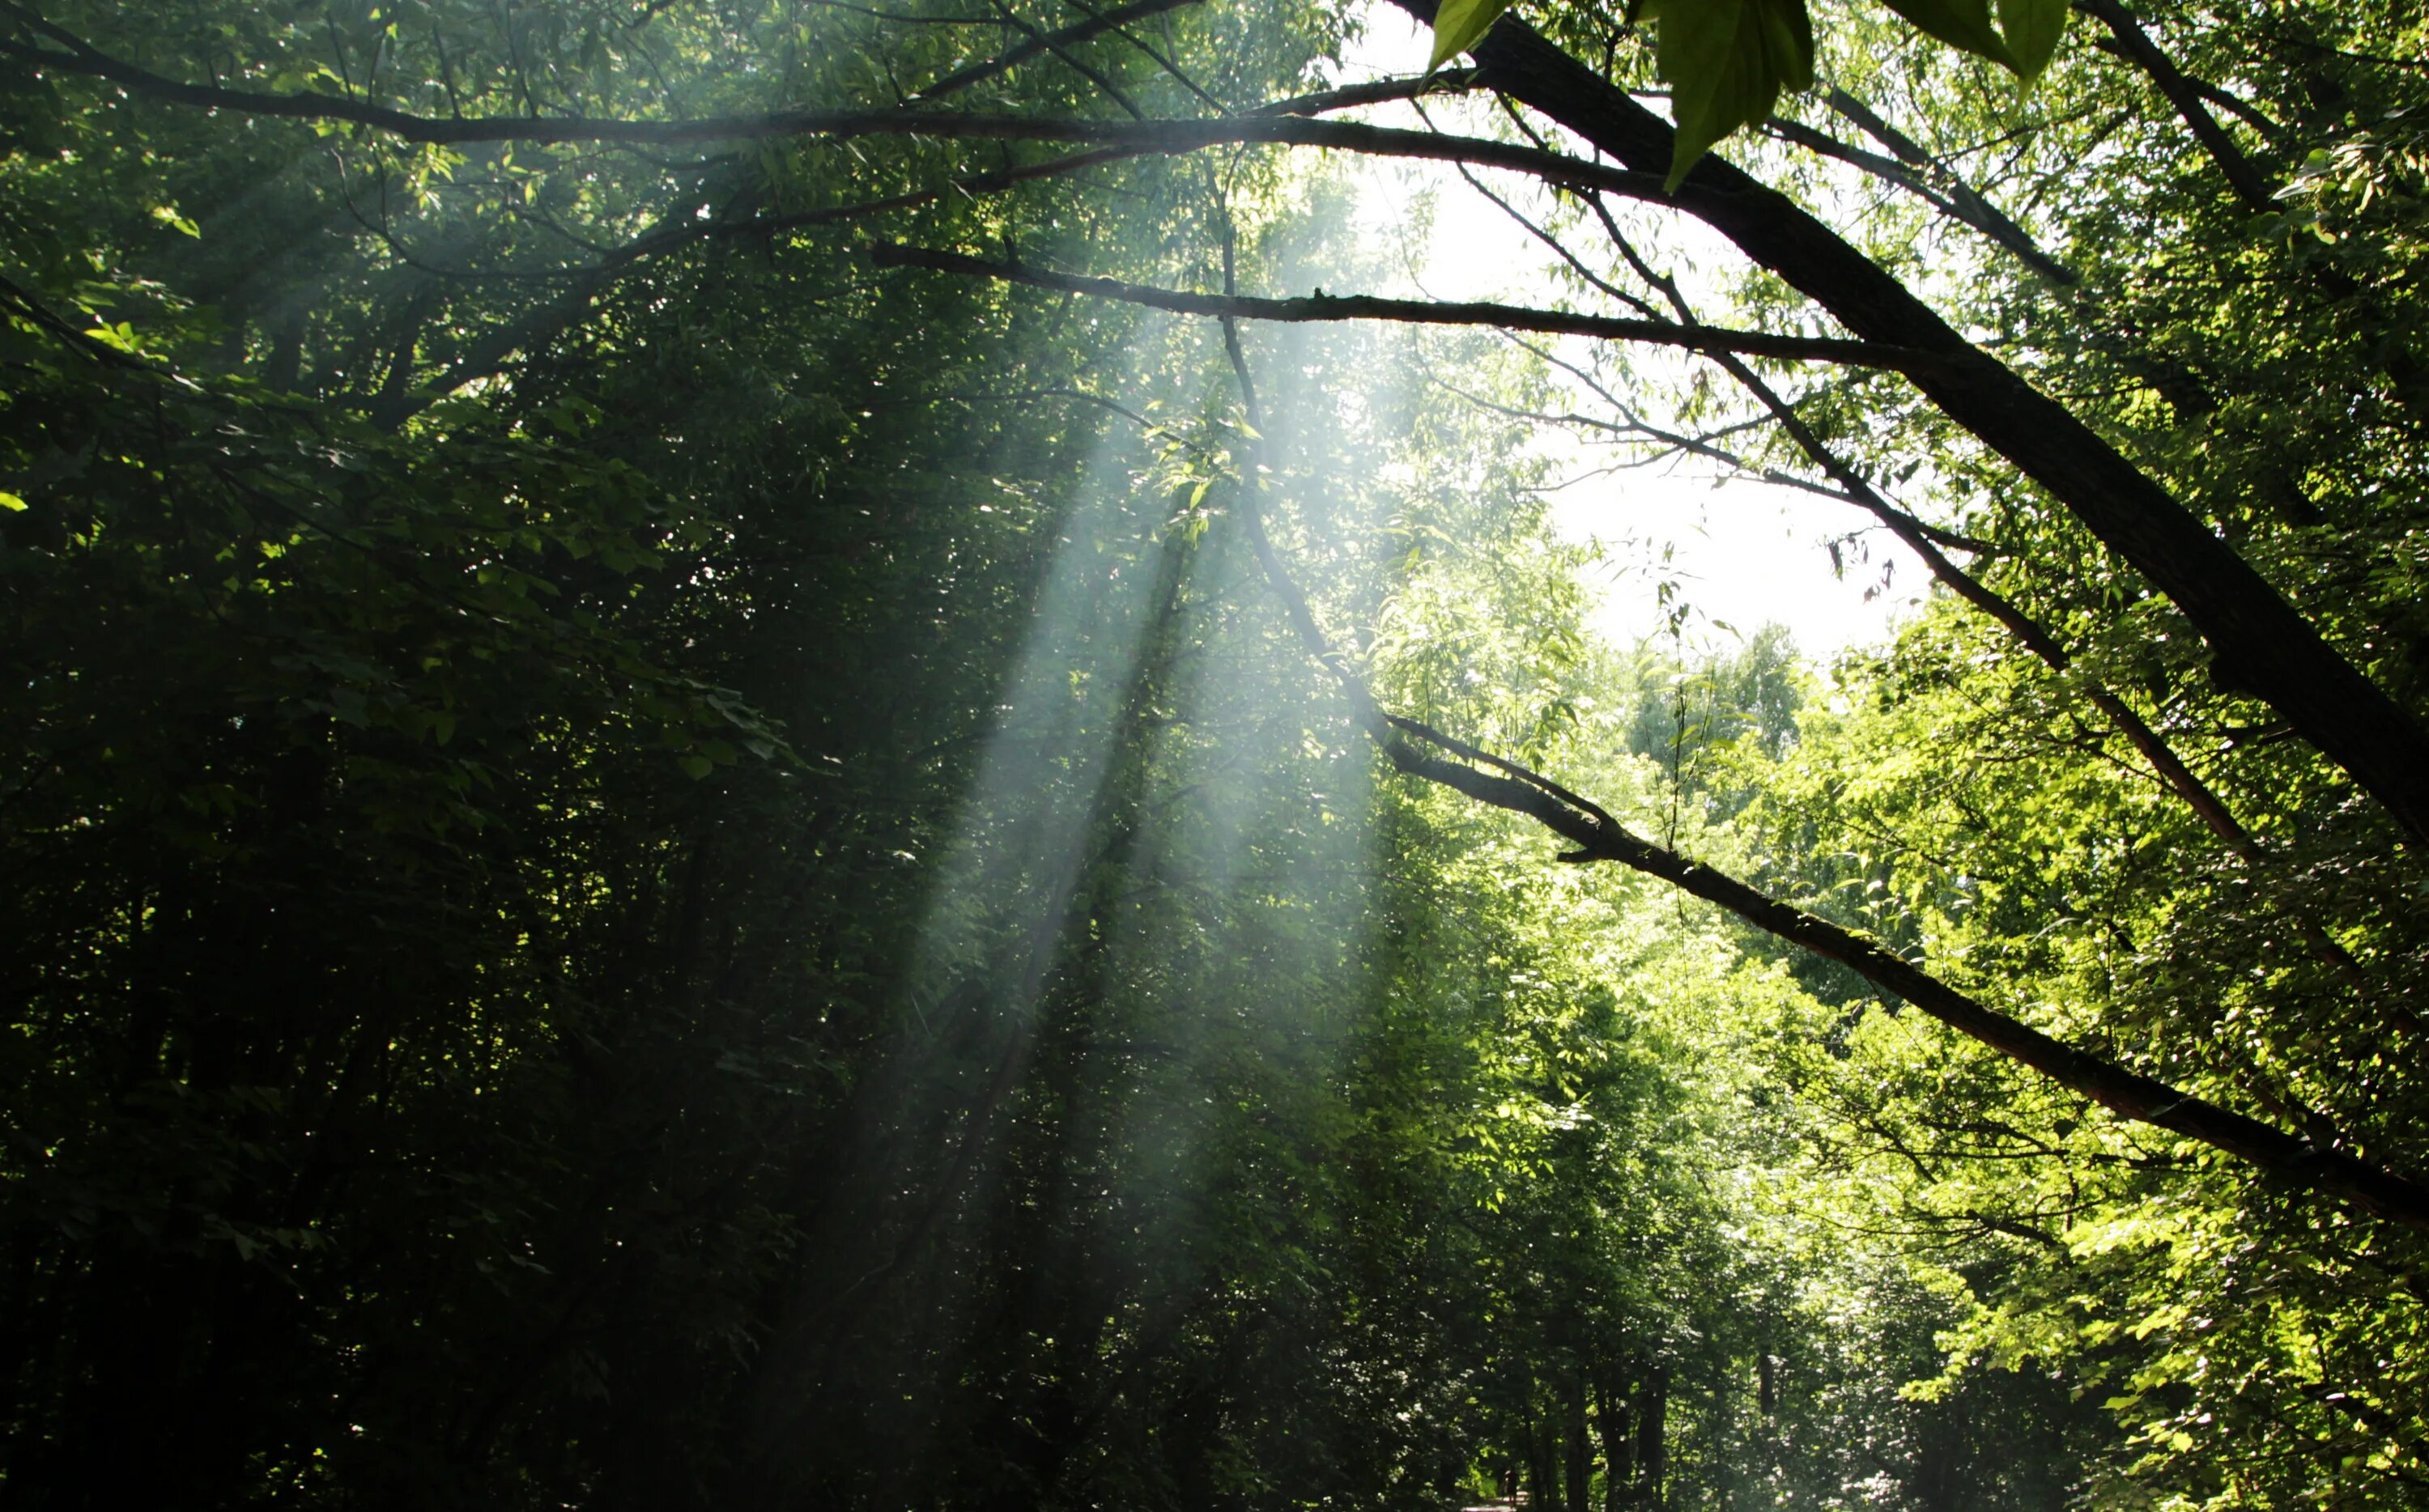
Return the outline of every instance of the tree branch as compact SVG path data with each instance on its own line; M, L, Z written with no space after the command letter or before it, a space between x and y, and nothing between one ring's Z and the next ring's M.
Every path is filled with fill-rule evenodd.
M1833 449L1757 373L1730 353L1710 356L1781 425L1796 445L1842 488L1846 501L1872 513L1925 563L1935 577L1965 601L1992 619L2055 672L2064 676L2074 670L2074 658L2056 635L2014 602L1948 558L1923 521L1895 507ZM2164 783L2234 855L2251 866L2266 864L2264 848L2223 800L2137 711L2095 677L2076 675L2078 689L2124 736ZM2295 908L2289 914L2311 955L2338 974L2355 992L2369 996L2369 984L2356 961L2309 913ZM1657 275L1606 215L1606 227L1639 275L1663 292L1681 320L1692 320L1694 312L1673 278ZM2417 1031L2421 1026L2406 1011L2401 1020Z
M2264 178L2232 137L2220 125L2204 102L2201 90L2142 29L2136 18L2116 0L2074 0L2074 8L2101 22L2112 33L2121 55L2144 73L2176 110L2227 182L2239 202L2257 214L2280 208Z
M1026 39L986 62L969 66L934 82L912 97L916 103L929 103L997 76L1033 58L1086 41L1132 22L1195 4L1198 0L1133 0L1129 4L1090 16L1071 25L1046 34L1028 27Z
M1977 192L1944 163L1901 135L1893 140L1873 132L1896 156L1885 157L1793 121L1774 117L1767 129L1782 139L1847 164L1917 196L1939 211L1994 242L2053 283L2070 287L2080 283L2080 274L2041 248L2028 232ZM1834 88L1828 97L1831 107L1860 125L1878 119L1867 109L1859 119L1848 107L1862 108L1852 97Z
M911 267L1101 297L1182 314L1296 323L1368 320L1408 323L1524 330L1637 342L1707 353L1727 352L1783 360L1820 361L1899 370L1927 356L1873 343L1683 325L1662 320L1620 319L1486 303L1438 303L1362 295L1283 298L1202 294L995 262L933 249L877 242L867 255L880 267Z
M508 141L539 145L606 143L668 146L811 137L840 141L899 135L944 140L1030 140L1097 144L1142 153L1188 153L1217 145L1248 142L1309 146L1386 156L1470 163L1510 169L1550 181L1647 198L1661 196L1661 175L1628 172L1556 153L1492 140L1305 118L1317 112L1407 97L1439 87L1425 81L1394 81L1297 98L1236 117L1209 120L1099 121L917 109L785 110L758 114L661 121L587 117L427 117L341 96L239 90L174 81L75 41L74 52L55 52L0 39L0 53L44 68L107 79L141 95L173 104L257 117L362 125L416 144L451 145Z

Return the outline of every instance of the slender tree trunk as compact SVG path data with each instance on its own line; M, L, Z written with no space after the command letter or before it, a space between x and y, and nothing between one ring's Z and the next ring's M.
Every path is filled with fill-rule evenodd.
M1567 1381L1566 1469L1568 1512L1590 1512L1592 1460L1588 1431L1586 1366L1581 1362L1573 1369Z
M1561 1506L1560 1484L1557 1461L1557 1429L1540 1409L1534 1391L1530 1386L1527 1427L1528 1472L1528 1499L1530 1508L1541 1512Z
M1602 1365L1595 1373L1595 1421L1601 1437L1605 1464L1605 1512L1619 1512L1628 1504L1634 1470L1630 1445L1627 1386L1608 1365Z
M1659 1508L1664 1504L1666 1468L1666 1423L1667 1391L1666 1370L1657 1365L1647 1372L1641 1389L1637 1425L1635 1500L1639 1505Z

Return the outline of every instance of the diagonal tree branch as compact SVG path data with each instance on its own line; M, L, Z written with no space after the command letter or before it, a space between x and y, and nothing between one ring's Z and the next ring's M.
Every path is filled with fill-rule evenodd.
M1129 4L1088 16L1071 25L1045 34L1026 27L1024 40L985 62L966 67L928 86L913 97L914 102L928 103L991 79L1033 58L1082 42L1132 23L1179 8L1198 0L1133 0Z
M1119 86L1102 72L1069 51L1059 36L1043 32L1024 20L1003 0L991 0L1006 24L1042 45L1066 66L1086 79L1134 119L1143 119L1145 114Z
M1832 89L1826 98L1831 108L1867 132L1895 156L1887 158L1793 122L1775 118L1769 127L1783 138L1908 189L1998 245L2055 284L2069 287L2079 284L2081 275L2042 249L2029 233L1978 192L1950 165L1895 129L1844 90Z
M2014 602L1951 560L1925 523L1892 503L1842 457L1759 374L1732 353L1714 353L1710 357L1776 420L1803 452L1841 487L1842 498L1874 515L1924 561L1934 576L1971 606L1989 616L2057 674L2070 675L2088 700L2122 732L2162 781L2239 861L2257 867L2269 860L2262 846L2222 797L2134 708L2095 677L2078 673L2074 656L2054 633ZM2298 909L2289 914L2308 951L2359 994L2370 996L2369 983L2354 957L2310 914ZM1597 202L1608 235L1639 276L1661 291L1682 321L1694 319L1694 311L1673 277L1656 272ZM2416 1032L2421 1026L2406 1011L2400 1020Z
M2138 20L2117 0L2074 0L2074 8L2103 24L2113 35L2119 53L2145 74L2176 110L2235 193L2237 199L2255 213L2266 213L2279 207L2267 182L2243 151L2208 110L2200 89L2143 30Z

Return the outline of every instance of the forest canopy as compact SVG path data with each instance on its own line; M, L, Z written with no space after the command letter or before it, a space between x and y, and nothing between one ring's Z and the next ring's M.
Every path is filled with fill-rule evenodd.
M1224 0L0 0L0 1498L12 1507L1322 1508L2272 1509L2429 1507L2429 21L2398 0L1450 0L1280 8ZM1684 572L1651 570L1656 634L1608 634L1608 549L1667 468L1792 500L1815 573L1926 578L1876 642L1841 649L1714 618ZM1424 261L1429 220L1470 259Z

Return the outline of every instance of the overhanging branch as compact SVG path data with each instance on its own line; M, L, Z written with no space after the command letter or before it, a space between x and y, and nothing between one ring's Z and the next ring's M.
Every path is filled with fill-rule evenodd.
M1501 167L1554 182L1650 199L1661 196L1661 178L1528 146L1479 138L1308 118L1319 112L1460 88L1474 77L1465 72L1446 80L1393 81L1305 96L1241 115L1209 120L1090 120L915 108L801 110L666 120L593 117L437 117L421 115L342 95L233 90L171 79L68 38L71 50L59 51L0 39L0 54L41 68L108 80L144 97L177 105L254 117L364 126L416 145L463 145L509 142L535 145L613 144L664 147L801 138L845 140L903 136L961 140L1033 140L1121 148L1142 154L1181 154L1240 142L1307 146L1378 156Z
M1053 32L1033 32L992 59L958 71L922 89L915 98L924 102L938 99L999 75L1031 58L1086 41L1129 24L1197 3L1197 0L1135 0Z

